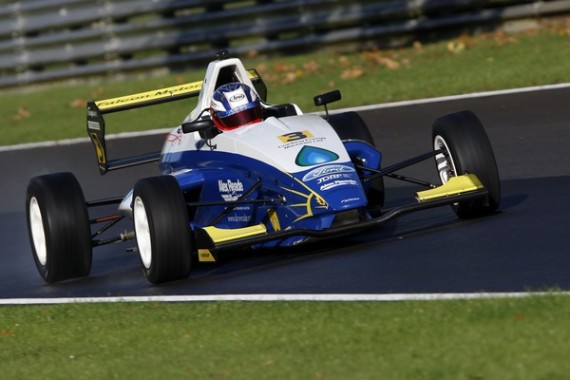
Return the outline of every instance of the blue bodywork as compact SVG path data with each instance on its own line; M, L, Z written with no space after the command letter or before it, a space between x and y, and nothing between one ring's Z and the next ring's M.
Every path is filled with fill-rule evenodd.
M162 154L159 167L164 174L171 174L176 178L188 202L197 202L273 200L267 203L241 203L237 205L227 206L222 204L191 207L191 228L209 226L227 229L241 228L263 223L269 232L287 229L305 229L320 230L330 228L333 224L337 214L350 210L363 210L361 216L366 214L365 210L368 203L365 186L358 175L371 173L359 173L352 161L358 161L371 168L379 168L381 161L381 153L365 142L355 140L343 142L352 162L327 161L326 153L320 154L319 149L312 150L310 145L303 146L295 158L299 160L306 160L307 170L294 173L285 172L258 160L238 154L215 151L189 151ZM282 240L265 242L262 247L294 245L306 239L302 236L294 236Z

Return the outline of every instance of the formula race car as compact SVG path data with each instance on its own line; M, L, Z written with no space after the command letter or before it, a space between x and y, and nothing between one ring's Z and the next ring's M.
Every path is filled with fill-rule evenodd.
M342 98L338 90L314 97L315 104L325 108L323 115L305 114L294 104L268 104L266 86L257 71L245 69L241 61L223 52L209 64L203 81L110 99L87 102L87 132L95 148L100 174L157 160L162 175L140 179L127 194L118 198L86 202L81 188L73 173L56 173L31 178L27 191L27 216L29 235L36 266L44 280L49 283L88 275L91 268L93 247L134 239L144 274L152 284L187 278L194 263L215 262L220 252L245 248L266 248L298 245L308 241L343 236L376 227L402 214L447 205L451 206L459 218L470 218L493 213L500 203L500 181L492 148L482 125L473 112L463 111L440 117L433 125L433 150L390 166L382 166L382 158L365 123L356 112L328 113L327 105ZM109 159L105 141L105 114L198 96L197 105L181 124L168 133L161 151L132 157ZM427 188L401 206L384 209L384 176L421 183ZM400 176L396 171L427 159L434 159L442 183L433 184ZM90 209L118 204L115 214L90 219ZM126 232L103 239L120 220L130 221Z

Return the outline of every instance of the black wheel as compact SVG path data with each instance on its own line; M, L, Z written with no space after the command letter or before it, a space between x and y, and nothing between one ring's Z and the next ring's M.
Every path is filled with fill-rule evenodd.
M375 144L372 136L367 126L358 113L354 112L346 112L337 114L330 115L328 121L342 141L357 140L363 141L375 147ZM383 176L371 182L366 191L369 206L373 208L382 208L384 204L385 192ZM380 166L376 169L380 170Z
M75 278L87 276L90 272L92 260L92 248L90 226L86 203L80 186L73 173L57 173L31 178L27 189L26 206L27 222L30 242L35 263L40 274L46 282L50 283Z
M446 183L450 177L470 173L475 174L490 194L487 200L463 202L452 206L459 218L468 218L480 216L492 213L498 208L501 196L500 181L495 157L488 137L480 121L475 114L469 111L462 111L438 118L433 124L432 133L434 149L442 149L443 152L435 156L437 169L442 183Z
M135 184L133 199L133 217L138 250L144 274L151 283L159 283L187 278L190 272L193 244L189 224L188 212L183 194L175 178L171 176L160 176L140 180Z

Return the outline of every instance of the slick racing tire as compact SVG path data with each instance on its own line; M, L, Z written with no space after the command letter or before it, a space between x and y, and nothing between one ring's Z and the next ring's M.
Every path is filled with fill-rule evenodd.
M139 255L145 276L150 282L155 284L187 278L190 274L193 244L192 237L190 230L187 207L181 190L175 178L171 176L159 176L139 180L134 187L133 204L133 220Z
M78 182L73 174L65 172L45 175L32 178L27 188L26 205L27 224L30 242L35 263L40 274L45 281L49 283L87 276L90 272L92 260L92 243L89 219L84 195Z
M435 121L432 128L432 137L435 150L444 150L435 156L437 170L442 183L446 183L450 177L471 173L477 176L488 192L488 199L463 202L453 205L454 210L459 218L469 218L481 216L492 213L498 208L501 196L500 181L495 157L488 137L480 121L475 114L469 111L463 111L442 116Z
M328 121L342 141L355 140L361 140L375 147L375 144L372 136L367 126L358 113L354 112L344 112L342 113L330 115ZM382 176L373 181L366 189L366 194L370 207L375 208L382 208L384 204L385 195L384 180ZM378 166L377 170L381 170Z

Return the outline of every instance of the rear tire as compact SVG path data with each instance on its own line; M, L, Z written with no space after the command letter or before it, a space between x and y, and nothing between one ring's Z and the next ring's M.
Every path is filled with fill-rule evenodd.
M78 182L72 173L57 173L31 178L27 189L26 206L27 222L30 242L36 267L44 280L49 283L87 276L91 270L92 256L91 234L89 219L84 195Z
M188 213L183 194L175 178L171 176L159 176L140 180L135 184L133 199L133 217L139 255L145 276L152 283L161 283L186 278L190 274L193 243L189 225Z
M355 140L361 140L375 147L375 144L372 136L366 124L357 112L345 112L342 113L330 115L328 121L342 141ZM385 192L384 181L383 177L379 177L370 183L366 190L366 194L370 208L381 208L384 206ZM380 165L377 169L377 171L381 169Z
M470 173L476 175L489 193L488 200L483 200L461 202L452 206L459 218L472 218L492 213L499 207L501 194L500 181L495 157L488 137L480 121L475 114L469 111L463 111L439 117L434 123L432 129L432 134L434 149L441 149L445 151L435 156L436 166L442 183L446 183L450 177Z

